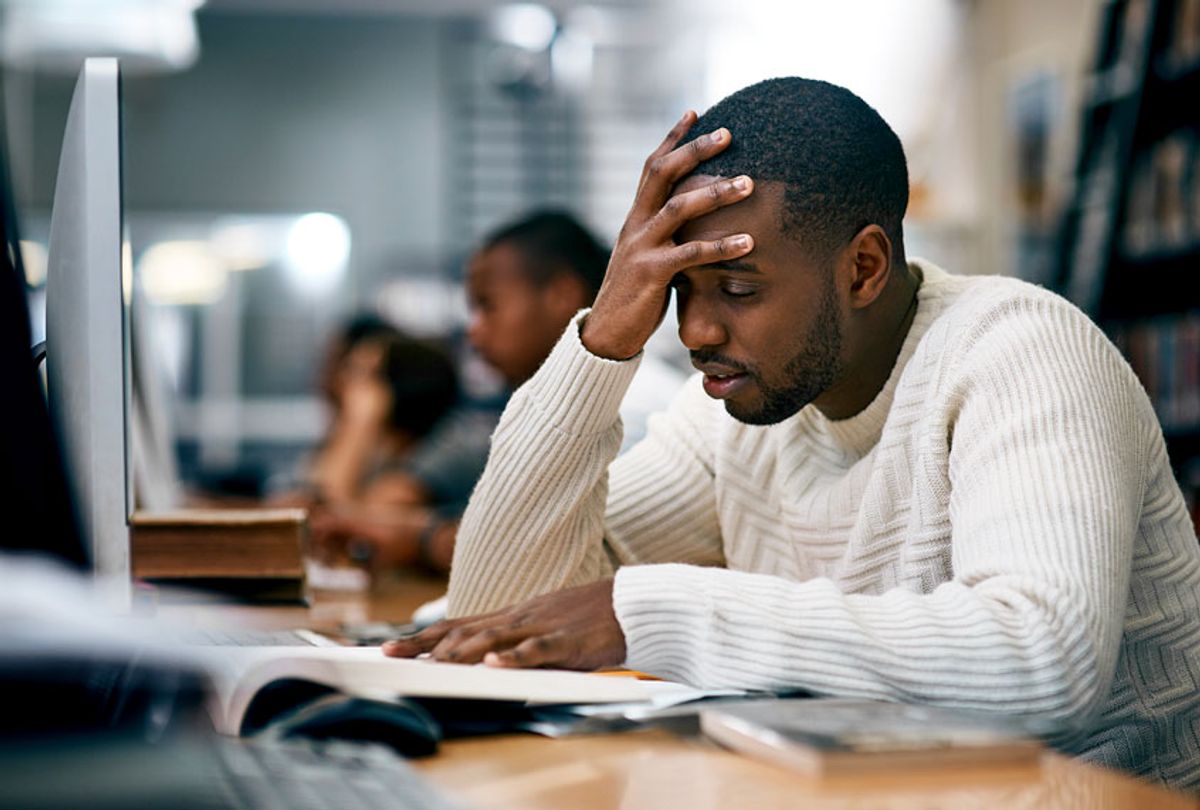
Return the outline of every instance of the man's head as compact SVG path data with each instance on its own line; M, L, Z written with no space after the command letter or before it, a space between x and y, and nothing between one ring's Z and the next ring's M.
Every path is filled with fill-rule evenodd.
M912 295L900 279L904 261L901 224L908 196L906 161L898 138L878 114L850 91L824 82L791 78L765 81L732 94L701 116L683 142L725 126L732 135L731 145L678 184L676 194L704 186L715 177L751 176L756 189L748 199L688 223L675 237L680 242L748 233L754 238L755 250L737 261L689 270L677 276L681 338L706 376L709 393L725 400L730 415L752 424L772 424L790 416L810 402L837 399L867 352L876 351L892 337L879 332L893 317L899 295Z
M610 254L572 215L556 211L547 211L534 214L492 233L468 263L468 291L471 319L467 337L479 352L514 387L529 378L543 362L575 312L591 303L602 281Z

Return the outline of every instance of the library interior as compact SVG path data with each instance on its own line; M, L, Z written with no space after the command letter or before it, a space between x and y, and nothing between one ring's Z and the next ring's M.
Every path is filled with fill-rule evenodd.
M0 377L0 808L580 808L877 807L1196 808L1200 782L1200 0L741 0L0 0Z

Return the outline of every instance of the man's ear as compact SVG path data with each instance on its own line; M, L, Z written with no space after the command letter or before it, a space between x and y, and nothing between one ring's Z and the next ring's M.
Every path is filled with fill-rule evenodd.
M851 309L862 309L873 303L885 288L890 276L892 248L889 238L879 225L868 225L857 234L843 253L843 267L848 277L848 302Z
M549 311L564 321L568 320L580 309L588 305L589 299L584 283L575 273L564 270L553 275L545 284L542 291L543 299Z

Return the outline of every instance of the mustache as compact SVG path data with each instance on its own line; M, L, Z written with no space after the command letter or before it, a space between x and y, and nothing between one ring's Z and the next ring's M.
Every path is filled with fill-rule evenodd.
M754 370L751 366L725 355L715 352L703 350L689 351L692 362L700 364L711 364L724 366L735 370L740 373L753 374Z

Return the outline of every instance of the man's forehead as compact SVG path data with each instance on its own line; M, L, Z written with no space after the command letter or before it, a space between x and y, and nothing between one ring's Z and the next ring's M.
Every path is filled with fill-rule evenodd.
M484 249L469 259L467 265L467 285L477 291L505 291L528 288L534 285L527 264L528 260L520 248L508 242L499 242Z
M755 181L753 192L746 199L718 209L694 220L692 224L699 225L706 230L708 226L721 228L727 225L735 225L748 229L758 238L769 235L783 235L783 224L784 184L777 181ZM678 182L670 195L675 196L700 189L726 178L710 175L692 174ZM690 229L685 224L684 229Z

